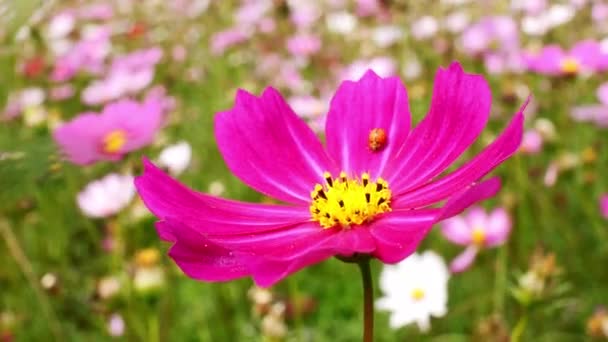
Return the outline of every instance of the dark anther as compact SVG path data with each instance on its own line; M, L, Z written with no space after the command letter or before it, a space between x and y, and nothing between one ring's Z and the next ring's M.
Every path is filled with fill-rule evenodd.
M368 179L367 178L363 178L362 181L362 182L365 187L368 183Z
M344 205L344 201L343 200L339 200L339 202L338 202L341 208L342 207L343 209Z
M371 197L370 193L365 193L366 202L369 203L371 198Z
M327 200L327 198L323 190L319 190L317 194L318 194L318 196L326 200Z
M327 212L324 216L327 218L330 218L330 214L328 213Z
M376 191L378 192L382 190L383 189L383 185L381 183L377 183L376 186Z
M380 198L377 204L380 205L386 201L386 199L384 198Z
M333 178L332 180L331 176L330 176L326 178L326 181L329 187L332 187L333 185Z

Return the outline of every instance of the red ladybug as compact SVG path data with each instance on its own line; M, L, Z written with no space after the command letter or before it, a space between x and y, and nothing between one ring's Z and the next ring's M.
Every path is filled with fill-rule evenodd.
M370 149L374 152L382 150L386 145L387 143L387 135L385 130L381 128L375 128L370 131L369 136L369 145Z

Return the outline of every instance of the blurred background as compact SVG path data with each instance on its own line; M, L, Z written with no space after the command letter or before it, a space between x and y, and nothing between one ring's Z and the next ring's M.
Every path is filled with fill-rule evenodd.
M520 151L493 173L503 178L503 188L497 197L483 203L488 213L497 208L506 214L507 237L496 248L480 248L476 261L457 271L452 263L447 290L447 313L433 319L427 332L412 324L401 327L389 326L391 312L377 311L376 341L576 341L608 339L608 232L607 228L608 202L601 196L608 191L608 138L605 133L608 117L608 2L603 0L466 1L344 0L285 1L281 0L218 1L206 0L36 1L0 1L0 323L0 341L357 341L361 333L361 287L356 267L332 259L299 272L269 289L257 289L249 278L228 283L201 283L186 277L166 255L169 245L160 241L153 226L155 220L139 200L132 185L132 177L141 173L141 157L146 156L190 187L222 197L257 202L269 202L230 174L217 150L213 134L213 113L231 108L238 87L259 94L267 85L279 89L295 111L321 136L330 99L341 80L357 80L368 68L383 76L399 75L406 86L415 123L428 111L435 71L457 59L467 71L482 74L492 86L493 102L490 123L465 157L471 156L492 141L530 94L533 100L526 110L526 130ZM151 102L160 121L144 133L149 137L115 157L76 158L72 152L94 140L93 128L81 130L64 139L56 130L90 113L122 112L133 116ZM448 264L463 251L438 224L419 249L437 252ZM108 151L121 149L125 143L120 133L102 141ZM377 283L384 266L377 261L371 265ZM376 286L376 297L383 295L383 288ZM124 109L116 104L137 106Z

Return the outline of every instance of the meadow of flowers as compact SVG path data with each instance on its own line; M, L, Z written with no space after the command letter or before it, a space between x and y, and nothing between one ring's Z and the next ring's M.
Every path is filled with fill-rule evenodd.
M608 2L604 0L407 1L403 0L243 0L39 1L0 2L0 341L334 341L540 341L608 340L608 136Z

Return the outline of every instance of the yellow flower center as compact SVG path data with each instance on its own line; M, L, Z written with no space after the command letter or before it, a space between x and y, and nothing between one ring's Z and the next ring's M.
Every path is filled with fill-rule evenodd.
M574 74L578 72L580 68L580 64L577 59L576 59L572 57L565 57L561 62L561 71L567 74Z
M119 151L124 146L127 141L127 136L125 130L114 130L107 134L103 139L103 151L107 153L115 153Z
M425 291L419 288L414 288L411 293L411 297L414 301L418 301L424 298L425 296Z
M485 242L486 238L486 234L485 230L481 227L475 227L472 232L471 237L471 239L474 244L478 246L482 246Z
M363 173L360 179L349 179L345 172L341 172L339 178L333 178L329 172L325 172L324 177L326 181L324 185L316 184L314 189L311 193L312 202L310 208L312 219L318 222L324 228L330 228L340 225L344 228L348 228L352 225L359 225L370 221L377 215L391 210L390 204L391 194L386 181L380 178L372 182L368 173Z

